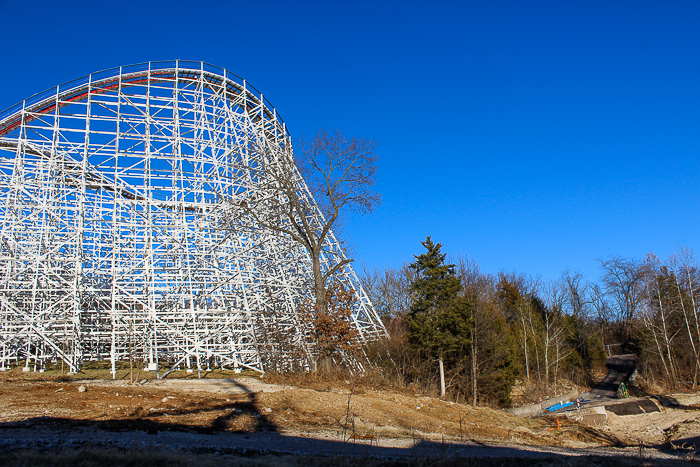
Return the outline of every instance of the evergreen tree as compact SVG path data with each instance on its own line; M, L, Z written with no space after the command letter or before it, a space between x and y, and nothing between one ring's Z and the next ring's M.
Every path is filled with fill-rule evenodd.
M411 287L413 299L408 316L409 327L408 338L413 347L428 358L438 359L442 358L447 364L456 362L467 357L470 340L471 320L471 305L462 293L462 284L455 271L455 265L445 263L445 254L441 252L442 245L433 243L429 236L425 242L421 242L427 251L415 257L416 261L409 266L416 271L416 276Z
M496 315L488 328L484 330L486 339L482 339L481 350L481 361L479 378L482 392L481 397L484 401L507 407L511 405L512 401L510 395L514 384L520 372L517 362L518 345L511 333L508 325L504 317L500 315Z

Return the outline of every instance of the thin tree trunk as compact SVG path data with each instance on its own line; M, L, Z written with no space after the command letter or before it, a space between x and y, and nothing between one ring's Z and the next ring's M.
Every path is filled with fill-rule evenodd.
M314 249L312 253L313 257L313 266L314 286L316 303L315 304L316 317L317 319L326 315L328 311L327 308L327 290L323 278L320 261L320 244L318 250ZM328 375L332 372L332 358L326 346L327 336L322 332L316 331L316 341L318 352L318 362L315 369L323 374Z
M530 310L528 314L528 319L531 329L535 352L537 367L537 371L538 381L541 385L541 369L540 364L539 351L537 345L537 341L533 323L532 320L532 311Z
M526 377L528 381L528 385L530 383L529 364L528 352L527 347L527 329L525 323L524 314L523 316L521 312L521 319L523 331L523 340L524 352L526 372Z
M552 338L551 334L552 322L552 316L548 313L546 318L545 327L544 349L545 371L545 389L549 392L550 379L549 370L550 365L549 362L549 351L551 344ZM556 392L556 384L555 386L555 394Z
M476 324L476 320L475 318L473 330L471 346L472 354L471 370L472 376L472 405L476 407L477 401L477 347Z
M554 389L556 394L557 388L557 380L559 364L560 360L561 360L560 355L560 347L557 343L556 348L556 360L554 370Z
M444 369L443 360L441 356L439 359L440 381L440 398L443 399L445 398L445 384Z
M649 271L653 271L653 276L655 291L655 301L650 290L649 278L646 279L646 286L647 296L650 302L656 301L658 308L658 315L661 320L663 341L665 345L668 358L668 366L658 338L657 331L658 327L654 326L651 316L645 319L645 322L648 322L648 327L653 333L658 352L664 366L667 378L671 379L671 386L675 388L675 374L669 346L670 343L667 332L665 311L660 291L658 275L656 268L656 263L652 261L653 269L649 268Z
M696 334L700 341L700 324L698 318L698 309L696 305L695 298L695 291L693 287L693 283L690 269L686 262L684 265L687 281L688 281L689 293L691 299L692 309L692 314L694 318L694 322L696 330ZM700 367L700 359L698 359L698 354L696 354L696 363L694 372L693 383L693 389L696 389L697 385L698 377L698 370Z
M663 365L666 374L669 379L670 377L670 373L666 361L663 351L660 344L656 330L652 323L648 319L644 319L646 327L652 332L657 348L658 353Z
M547 336L547 341L545 344L544 354L545 364L545 388L548 389L550 380L549 379L549 363L548 358L549 336ZM556 387L555 390L556 392Z
M697 351L691 329L684 300L682 296L682 290L679 283L677 274L674 274L675 283L679 294L679 298L682 312L683 312L684 320L694 358L695 360L695 369L693 381L693 388L695 388L697 384L698 351Z
M675 368L672 357L671 350L671 340L669 337L666 321L666 318L663 307L661 307L660 315L662 323L662 327L664 344L666 349L667 356L670 369L671 383L671 387L675 389L676 383L676 377ZM661 305L661 301L659 298L659 304Z

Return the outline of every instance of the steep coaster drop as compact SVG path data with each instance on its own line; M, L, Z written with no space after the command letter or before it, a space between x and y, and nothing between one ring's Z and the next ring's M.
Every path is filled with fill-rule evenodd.
M238 215L229 207L277 195L260 167L292 166L299 196L317 208L310 190L294 165L291 140L284 122L265 98L244 80L226 70L200 62L171 61L145 63L98 72L40 93L0 113L0 370L22 361L27 369L40 369L49 362L64 361L71 371L78 371L85 360L110 360L114 376L117 362L134 358L145 361L150 369L223 367L261 371L309 368L315 354L312 326L298 314L299 305L309 300L312 282L309 253L286 236L260 228L248 215ZM385 330L350 265L344 265L335 275L354 295L355 302L350 319L362 342L385 335ZM340 244L331 232L322 251L322 268L327 271L346 258ZM322 213L312 208L305 219L310 225L322 225ZM348 356L348 365L360 365Z

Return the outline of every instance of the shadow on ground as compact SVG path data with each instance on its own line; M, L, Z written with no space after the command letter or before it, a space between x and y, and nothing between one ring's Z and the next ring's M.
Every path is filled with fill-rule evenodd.
M292 455L298 458L323 457L361 459L363 465L372 465L366 459L383 459L399 463L382 463L377 465L424 465L465 465L458 459L471 459L468 465L482 465L482 461L490 461L486 465L532 465L613 466L617 467L637 465L656 466L680 466L691 465L681 457L691 454L687 449L676 458L655 459L640 451L623 451L551 448L539 446L501 446L475 441L460 443L437 442L419 439L410 447L392 447L378 446L372 441L309 438L285 435L274 431L264 432L235 433L219 431L214 427L208 428L164 424L142 419L101 422L40 417L17 423L0 423L0 451L4 456L19 451L55 452L65 450L91 449L142 452L160 451L247 457ZM136 436L125 437L127 432ZM353 460L346 465L356 465Z
M216 454L229 454L237 456L287 455L300 456L343 456L357 458L390 459L426 459L451 460L465 458L478 459L499 458L498 464L523 465L522 459L534 459L569 462L576 456L600 456L602 451L605 458L634 459L629 450L571 449L520 445L498 446L472 440L462 443L428 441L417 437L408 447L379 446L374 439L350 439L350 434L324 439L295 436L280 433L277 426L261 411L255 393L239 381L228 380L233 392L246 394L245 400L223 404L213 407L185 409L178 413L192 413L215 410L226 411L226 415L218 417L207 426L203 426L157 421L150 418L164 416L164 412L143 410L126 418L110 420L78 420L54 417L38 417L16 422L0 423L0 452L12 453L24 450L40 451L90 448L146 451L153 450ZM645 459L645 465L687 465L682 459ZM246 420L243 429L233 429L242 418ZM594 465L626 465L604 461ZM686 456L691 451L682 451Z
M607 398L612 399L617 397L617 391L620 385L634 370L637 366L637 357L633 354L614 356L607 359L606 366L608 369L608 374L590 391L585 396L586 399L592 399Z

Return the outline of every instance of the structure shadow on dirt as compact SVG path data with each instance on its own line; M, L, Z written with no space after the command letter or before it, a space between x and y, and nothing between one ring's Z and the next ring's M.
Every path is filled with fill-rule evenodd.
M229 455L247 457L285 455L300 457L336 456L353 459L383 459L425 461L437 465L457 465L456 459L500 460L489 465L556 465L560 463L573 465L620 466L635 465L634 461L643 459L628 453L600 453L594 450L561 449L539 446L497 446L472 440L464 443L439 442L417 439L412 446L402 447L377 446L376 442L347 439L323 439L284 435L278 432L264 430L261 425L256 432L236 432L218 430L215 426L207 427L161 423L146 419L131 419L108 421L74 420L46 417L37 417L25 421L0 424L0 452L7 454L22 451L56 452L80 449L100 450L180 452L194 455ZM677 466L691 465L680 457L676 459L662 459L644 458L644 466L664 465ZM418 461L417 465L426 465Z
M0 452L15 453L24 450L43 452L74 449L156 451L165 453L182 452L194 456L201 454L215 457L217 453L239 456L287 455L296 456L343 456L352 458L399 459L427 459L492 458L505 459L513 458L550 460L556 458L569 462L577 456L608 456L619 459L628 459L633 450L569 449L511 444L505 446L479 442L466 436L463 443L427 441L416 435L415 439L376 439L367 435L352 437L365 432L344 431L316 433L313 438L303 435L283 434L275 423L269 418L273 411L263 406L261 394L250 389L255 386L232 379L221 381L219 387L229 399L211 400L200 406L196 398L190 403L176 407L152 407L146 410L133 399L131 407L118 418L105 420L107 414L94 411L96 419L84 416L80 419L58 416L33 417L18 421L0 423ZM87 392L97 398L99 410L108 410L110 399L100 401L100 397L111 397L111 393L100 396L95 388ZM212 412L213 416L198 418L201 423L169 416ZM83 403L77 394L67 399L59 397L59 403ZM153 404L165 394L161 393L149 399L148 405ZM63 397L65 393L62 386L55 391ZM55 385L44 389L53 395ZM658 459L648 465L662 465ZM149 386L141 386L140 392L145 392ZM684 465L665 462L663 465ZM170 396L163 397L164 404ZM608 444L616 444L612 438ZM26 396L32 398L30 391Z
M246 400L228 402L204 407L194 406L183 408L165 410L159 409L146 409L140 406L133 409L127 418L104 420L74 419L55 417L40 417L32 418L22 421L0 423L0 434L6 429L19 428L39 428L46 427L69 430L77 428L90 428L109 432L142 431L152 435L161 432L184 432L208 434L218 431L244 432L248 433L261 432L278 432L278 427L265 414L258 405L256 394L243 384L233 379L227 379L226 382L232 385L235 389L232 393L245 394ZM214 419L208 426L193 424L173 423L158 421L151 419L168 415L182 415L222 411L227 413Z

